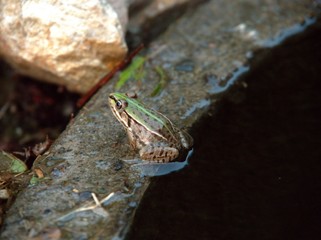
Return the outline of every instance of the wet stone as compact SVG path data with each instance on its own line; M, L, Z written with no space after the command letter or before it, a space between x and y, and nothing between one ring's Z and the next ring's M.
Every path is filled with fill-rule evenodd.
M123 162L119 160L115 162L113 166L115 171L118 171L122 169L123 167Z
M194 70L194 66L195 66L193 61L189 60L185 60L181 62L176 65L175 68L176 71L187 72L193 72Z
M90 199L92 199L92 193L90 191L86 191L84 192L80 192L79 195L79 201L86 201Z
M52 213L52 210L50 209L45 209L43 212L44 215L47 215Z
M99 168L103 170L105 170L109 169L110 165L111 164L107 161L103 160L97 160L96 163L97 168Z
M52 172L51 173L52 177L58 178L63 176L63 172L59 169L58 168L54 168Z
M129 206L134 208L137 207L138 204L135 202L131 202L130 201Z

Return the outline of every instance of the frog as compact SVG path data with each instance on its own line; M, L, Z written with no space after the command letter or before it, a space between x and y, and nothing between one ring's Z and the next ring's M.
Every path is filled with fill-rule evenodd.
M138 100L136 94L115 92L109 95L109 105L115 117L124 127L127 133L130 145L133 149L138 150L140 158L145 161L161 163L166 163L174 161L180 161L193 146L193 138L185 131L175 126L170 119L161 113L148 107L142 102Z

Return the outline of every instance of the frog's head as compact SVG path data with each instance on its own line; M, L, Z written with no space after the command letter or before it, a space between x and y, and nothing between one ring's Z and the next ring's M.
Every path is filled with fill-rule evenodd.
M128 100L127 102L128 97L126 94L120 93L111 93L109 96L109 105L114 115L120 123L122 123L123 126L128 129L129 127L128 114L126 113L126 109L128 106Z
M114 113L118 112L122 112L126 108L128 104L126 100L129 98L124 94L122 93L111 93L109 96L109 104Z
M116 111L121 112L125 110L128 107L129 103L134 103L138 102L135 100L137 97L138 96L134 93L129 93L123 94L125 93L121 93L115 92L117 93L111 93L109 96L109 104L112 109Z
M135 118L135 114L133 114L134 109L133 105L137 105L137 101L135 100L136 96L136 94L121 93L115 92L117 93L111 93L109 96L109 104L112 111L115 116L125 127L129 127L128 124L128 119L131 118Z

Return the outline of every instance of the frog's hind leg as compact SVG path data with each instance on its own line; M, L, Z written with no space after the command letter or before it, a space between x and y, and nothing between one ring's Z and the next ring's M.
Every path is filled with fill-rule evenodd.
M141 159L149 161L158 162L164 162L162 163L170 162L177 158L179 156L179 152L176 148L160 146L150 145L146 145L148 146L144 146L139 152Z

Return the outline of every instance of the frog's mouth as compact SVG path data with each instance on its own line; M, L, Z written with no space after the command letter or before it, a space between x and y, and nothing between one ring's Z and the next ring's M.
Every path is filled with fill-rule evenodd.
M117 101L117 100L114 96L110 95L109 98L109 102L112 108L113 107L114 107Z

